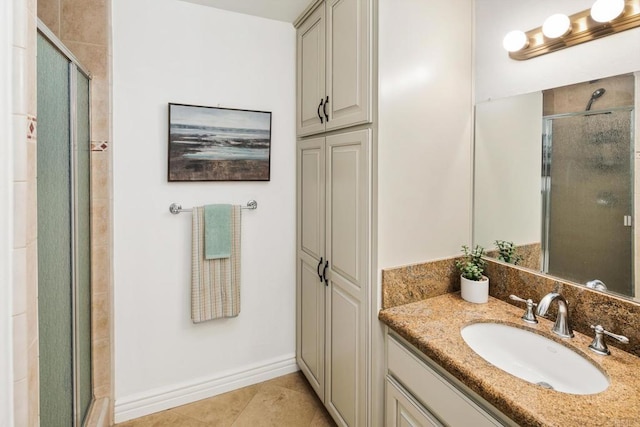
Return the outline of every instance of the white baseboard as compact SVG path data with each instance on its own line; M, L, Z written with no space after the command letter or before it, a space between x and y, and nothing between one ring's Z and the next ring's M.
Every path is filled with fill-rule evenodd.
M294 372L299 371L294 354L286 357L270 360L241 369L222 373L212 377L198 379L187 383L181 383L174 386L153 389L146 392L120 398L116 398L114 412L114 420L118 423L207 398Z

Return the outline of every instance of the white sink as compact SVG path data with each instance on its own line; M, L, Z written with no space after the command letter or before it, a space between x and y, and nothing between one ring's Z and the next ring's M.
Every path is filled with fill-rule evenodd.
M604 391L609 385L608 377L583 356L556 342L530 331L498 323L475 323L464 327L461 332L464 341L479 355L488 362L501 369L528 382L561 392L573 394L594 394Z

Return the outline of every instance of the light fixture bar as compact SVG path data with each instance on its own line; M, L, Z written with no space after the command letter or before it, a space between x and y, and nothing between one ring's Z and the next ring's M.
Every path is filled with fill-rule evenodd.
M620 16L608 22L603 23L595 21L590 15L590 9L569 16L571 24L571 31L564 36L552 39L545 37L542 32L542 26L525 33L528 39L528 46L518 51L508 53L511 58L517 60L525 60L586 42L634 28L640 27L640 0L626 0L624 11Z

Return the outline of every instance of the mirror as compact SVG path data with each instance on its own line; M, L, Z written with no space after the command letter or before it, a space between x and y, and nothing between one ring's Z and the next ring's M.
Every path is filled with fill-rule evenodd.
M634 99L636 82L633 74L625 74L543 91L483 102L476 105L474 176L473 242L484 247L490 257L501 258L495 242L513 243L516 257L510 257L512 263L580 284L630 297L640 296L640 281L633 278L640 266L634 259L634 247L640 240L635 234L633 218L638 217L633 187L636 146L640 147L640 132L634 137L634 116L638 100Z

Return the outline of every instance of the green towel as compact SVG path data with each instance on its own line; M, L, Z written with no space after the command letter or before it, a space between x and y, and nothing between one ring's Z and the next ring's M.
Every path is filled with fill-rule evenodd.
M231 255L231 242L232 238L231 231L231 220L232 206L229 204L219 204L215 205L207 205L204 207L205 239L205 259L214 259L229 258Z

